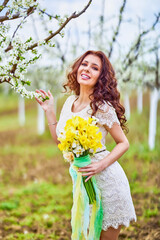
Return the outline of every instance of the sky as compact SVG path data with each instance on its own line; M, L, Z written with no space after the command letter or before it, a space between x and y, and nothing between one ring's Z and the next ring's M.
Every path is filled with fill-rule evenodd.
M80 54L87 50L89 46L92 49L97 49L97 47L92 44L88 45L88 39L87 34L89 27L89 21L91 28L91 38L93 38L92 33L97 33L95 32L100 30L96 27L102 13L102 10L104 13L104 20L105 22L104 29L106 29L106 33L104 33L104 37L103 42L107 49L107 47L112 36L114 30L117 24L119 11L123 1L122 0L93 0L90 6L86 11L86 12L76 19L74 19L69 23L65 29L65 36L63 39L59 39L62 45L66 46L67 38L67 34L69 30L70 34L69 42L76 45L82 45L77 53ZM139 23L139 19L141 19L141 29L146 29L150 27L153 23L155 19L155 14L160 12L160 4L159 0L128 0L126 4L124 15L124 22L121 26L119 35L117 40L120 45L127 51L128 48L135 39L139 32L139 28L138 27ZM69 14L69 15L75 11L79 11L89 2L86 0L58 0L60 1L43 0L44 5L50 13L63 15L64 14ZM155 39L156 35L152 33L148 36L152 39ZM156 28L156 32L160 31L160 25ZM115 48L114 54L116 55L118 49L118 45L116 50ZM103 10L102 9L102 2L104 1Z
M126 4L125 12L124 17L125 20L132 20L133 24L129 23L125 23L121 30L121 36L126 38L130 40L134 36L137 31L137 26L138 18L140 18L144 21L141 26L149 27L155 19L154 14L160 11L160 4L159 0L128 0ZM96 24L99 18L102 13L102 0L93 0L90 6L85 13L78 18L69 23L68 27L72 28L76 24L81 31L88 31L88 21L90 21L93 28ZM44 0L45 4L49 10L56 9L56 13L61 14L71 13L76 10L80 10L86 5L87 1L85 0L77 1L79 0L64 0L56 1ZM117 18L119 11L120 7L122 4L122 0L116 0L108 1L110 0L105 0L104 9L104 15L107 27L114 27L117 22ZM110 21L107 20L113 17Z
M60 44L63 52L72 45L78 46L75 55L68 55L67 57L71 59L80 55L89 48L91 49L98 50L99 45L94 43L93 38L97 33L97 43L101 38L100 31L98 25L99 20L103 10L104 14L104 26L103 43L107 50L113 33L117 24L119 10L122 4L123 0L93 0L86 12L76 19L71 20L65 28L64 31L64 39L57 35L56 39ZM155 19L155 14L160 12L160 4L159 0L127 0L125 11L123 16L124 22L121 26L119 35L117 39L117 43L115 47L113 55L113 59L115 58L120 50L125 52L129 48L131 44L135 39L139 32L139 19L141 19L141 29L148 29L153 23ZM86 0L40 0L43 7L47 9L45 11L53 15L57 14L62 16L66 14L70 15L75 11L80 11L89 2ZM38 39L42 39L47 36L45 30L44 32L44 27L38 16L33 17L28 19L25 29L20 30L21 34L24 38L29 37L29 35L33 35L33 38ZM159 30L160 30L160 23L156 29L156 34L152 33L148 35L149 40L155 40ZM51 30L56 30L57 26L54 22L50 23L46 21L44 24ZM47 64L51 62L45 54L41 61L42 64ZM89 46L88 34L87 34L90 25L91 37L91 41ZM15 29L16 20L13 24L11 29ZM59 54L54 50L50 52L56 52L55 54ZM104 2L103 9L102 8L102 2Z

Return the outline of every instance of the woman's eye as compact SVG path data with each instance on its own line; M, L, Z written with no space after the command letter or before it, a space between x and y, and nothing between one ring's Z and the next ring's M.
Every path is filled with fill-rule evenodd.
M96 67L92 67L92 69L98 71L98 68ZM87 63L81 63L82 66L87 66Z
M98 71L98 68L94 67L92 68L97 71Z

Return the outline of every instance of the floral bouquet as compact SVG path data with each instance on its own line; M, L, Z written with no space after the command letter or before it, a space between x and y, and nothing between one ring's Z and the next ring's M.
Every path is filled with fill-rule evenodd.
M74 166L79 167L83 167L91 163L91 161L90 156L94 154L95 153L97 149L102 147L101 141L102 137L102 133L97 131L100 129L96 126L96 124L98 120L94 117L92 118L88 117L88 119L84 119L78 116L75 116L68 120L67 121L63 131L57 139L61 142L58 146L61 151L62 151L64 159L65 159L70 162L73 163ZM86 177L87 176L83 177L83 183L87 193L89 199L89 203L92 204L96 199L95 192L92 180L92 178L90 178L86 183L85 181Z

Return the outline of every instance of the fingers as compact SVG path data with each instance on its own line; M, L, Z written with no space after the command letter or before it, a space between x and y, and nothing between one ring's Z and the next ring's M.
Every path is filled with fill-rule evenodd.
M42 103L42 101L36 97L35 96L36 101L41 105Z
M41 94L42 98L46 98L44 97L48 96L46 92L43 90L42 89L38 90L36 88L36 92Z
M37 89L36 90L37 93L41 93L41 91Z
M89 166L79 168L78 170L79 172L83 172L91 170L93 167L88 165Z
M48 95L51 96L52 96L51 92L48 90Z
M44 90L40 89L41 92L46 96L48 96L46 92Z
M84 167L79 168L78 171L78 172L82 172L82 176L86 176L95 175L97 173L97 169L95 165L93 163L91 164L90 164Z
M89 177L85 179L85 183L86 182L93 176L89 176Z
M88 173L83 173L82 176L87 176L96 174L93 172L86 172Z
M35 97L36 101L41 105L43 103L40 99L40 98ZM42 95L40 97L44 98L42 97L44 97L41 92L41 91L36 89L36 92Z

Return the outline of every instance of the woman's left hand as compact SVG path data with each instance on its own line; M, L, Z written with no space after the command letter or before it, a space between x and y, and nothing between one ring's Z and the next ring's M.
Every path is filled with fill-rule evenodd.
M100 162L95 162L88 165L84 167L79 168L78 170L79 172L83 172L82 175L83 176L88 176L85 181L86 182L94 175L100 172L104 169L104 165L102 161L98 161Z

